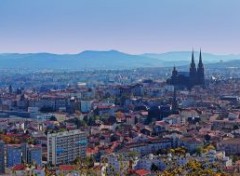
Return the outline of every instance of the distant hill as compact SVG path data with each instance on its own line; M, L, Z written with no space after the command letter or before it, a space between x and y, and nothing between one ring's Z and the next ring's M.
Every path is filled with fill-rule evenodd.
M4 54L0 54L0 69L11 69L9 68L18 69L20 68L25 69L29 69L33 70L38 69L64 69L75 70L98 69L126 69L144 67L172 67L173 65L180 66L189 64L191 59L191 51L170 52L158 54L153 54L149 53L140 55L133 55L121 52L114 50L108 51L85 51L78 54L62 54L40 53L20 54L16 53ZM208 67L220 67L233 66L240 65L240 55L216 55L207 53L203 53L203 60L204 64L209 64ZM195 52L195 61L198 62L198 54L199 53Z
M224 62L215 63L209 64L206 66L209 68L240 68L240 59L238 60L232 60Z
M20 68L43 69L75 69L79 70L88 69L121 69L143 67L152 67L156 66L158 67L163 66L160 60L153 58L149 58L145 56L132 55L113 50L109 51L85 51L81 53L77 54L64 54L62 55L46 53L24 54L0 54L0 68Z
M163 65L168 65L166 66L175 65L177 66L189 64L191 60L191 51L180 51L178 52L170 52L158 54L150 53L143 54L142 56L146 56L146 57L158 59L162 61ZM218 63L225 62L233 60L240 60L240 55L218 55L207 53L202 53L203 59L204 64L214 63ZM195 61L197 64L199 56L199 52L195 52Z

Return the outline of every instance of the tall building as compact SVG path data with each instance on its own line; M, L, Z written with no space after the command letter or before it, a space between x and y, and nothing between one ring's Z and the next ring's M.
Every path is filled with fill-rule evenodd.
M92 108L92 102L94 101L90 100L81 100L81 112L86 113L86 112L90 112Z
M42 150L41 146L27 145L29 144L23 143L22 144L8 145L7 145L6 149L7 165L5 166L10 167L12 167L18 164L25 163L29 163L29 164L33 163L38 165L41 166L42 164Z
M21 153L22 151L21 157L22 155L22 160L23 162L27 162L27 150L28 144L26 143L22 143L21 146L21 151L22 149Z
M205 80L204 67L202 60L202 56L201 51L200 49L200 53L198 67L197 72L198 78L197 76L198 81L197 79L198 82L197 83L201 85L204 85L205 84Z
M27 162L30 163L36 164L40 166L42 165L42 147L40 146L29 146L27 149Z
M7 145L6 152L7 158L7 162L6 166L8 167L12 167L18 164L21 164L22 162L22 150L21 145Z
M184 87L191 89L193 86L198 85L203 86L205 85L205 81L204 66L202 60L202 54L200 49L200 52L198 65L197 69L196 67L194 55L194 51L192 51L191 61L190 65L189 72L178 72L175 66L174 67L173 69L171 78L167 80L168 83L173 85L179 88Z
M172 111L173 113L177 113L178 109L178 105L176 92L176 88L174 86L174 89L172 101Z
M2 141L0 141L0 175L5 173L5 156L4 153L5 155L4 148L4 142Z
M194 51L192 51L192 55L191 62L189 70L189 86L195 86L193 85L197 84L197 78L198 74L197 76L197 71L195 63L194 55Z
M87 142L87 138L86 133L83 132L79 130L71 130L73 131L68 131L56 133L49 134L47 135L48 149L48 162L55 165L64 164L66 164L73 161L78 157L84 158L86 155Z
M89 90L81 92L81 97L80 106L81 112L85 113L90 112L92 108L92 104L95 96L95 91L93 89L89 88L87 89Z

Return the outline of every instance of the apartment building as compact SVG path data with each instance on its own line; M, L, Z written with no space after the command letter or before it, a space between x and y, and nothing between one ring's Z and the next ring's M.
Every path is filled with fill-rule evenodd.
M4 142L2 141L0 141L0 174L3 174L5 171L5 166L4 157L5 159L4 154Z
M78 157L84 158L86 155L87 142L87 138L86 133L83 132L79 130L71 130L73 131L68 131L56 133L49 134L47 135L48 149L48 162L54 164L54 165L65 164L69 163L73 161Z

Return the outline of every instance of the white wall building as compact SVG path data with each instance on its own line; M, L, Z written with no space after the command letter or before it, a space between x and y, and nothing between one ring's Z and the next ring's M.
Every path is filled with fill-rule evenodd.
M81 100L81 112L85 113L90 111L92 107L92 101L90 100Z
M48 162L49 162L55 165L62 164L66 164L73 161L78 157L84 158L86 155L87 142L87 138L86 133L83 132L79 130L71 130L73 131L68 131L56 133L49 134L47 135L48 149Z

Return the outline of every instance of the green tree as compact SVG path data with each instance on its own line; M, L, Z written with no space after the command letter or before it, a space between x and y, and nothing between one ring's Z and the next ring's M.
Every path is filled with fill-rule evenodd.
M57 121L57 119L53 114L50 118L50 121Z
M158 166L153 163L152 163L151 167L151 171L155 172L159 170Z

